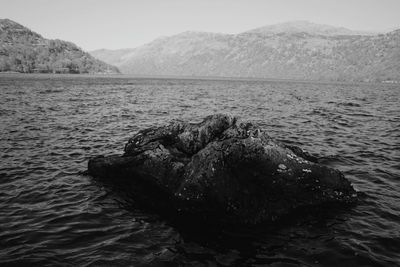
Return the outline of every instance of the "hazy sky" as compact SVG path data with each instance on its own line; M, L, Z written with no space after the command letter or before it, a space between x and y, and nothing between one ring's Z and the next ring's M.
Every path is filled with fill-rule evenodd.
M236 33L270 24L295 20L306 20L317 23L341 26L356 30L385 30L400 28L400 0L200 0L196 1L190 0L0 0L0 18L8 18L20 23L50 39L61 39L71 41L86 50L91 50L101 48L108 48L112 49L134 47L149 42L158 37L175 34L189 30L229 33Z

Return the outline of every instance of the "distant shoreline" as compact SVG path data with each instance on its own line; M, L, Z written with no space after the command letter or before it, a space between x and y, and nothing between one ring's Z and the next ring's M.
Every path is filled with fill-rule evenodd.
M278 82L307 83L320 84L400 84L400 81L373 81L369 82L361 81L340 81L318 80L300 80L292 79L270 78L248 77L231 77L209 76L185 76L153 75L136 75L132 74L110 73L55 73L31 73L9 72L0 72L0 76L26 76L49 77L80 77L103 78L109 78L144 79L154 79L187 80L191 80L230 81L255 81Z

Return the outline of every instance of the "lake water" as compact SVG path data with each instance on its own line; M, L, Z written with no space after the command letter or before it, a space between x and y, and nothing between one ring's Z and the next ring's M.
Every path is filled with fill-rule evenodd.
M88 76L18 75L2 74L0 80L0 265L77 266L174 266L178 265L231 266L266 266L400 266L400 85L380 84L343 84L248 80L143 79L122 76L104 77ZM176 118L198 121L206 116L218 112L230 113L258 123L277 139L297 145L319 156L322 163L341 170L363 196L357 206L339 212L333 211L327 216L308 216L283 225L268 225L255 229L221 230L203 229L197 226L176 227L158 216L136 208L121 195L95 179L81 174L86 169L88 158L101 154L122 153L125 142L138 130L153 125L160 125Z

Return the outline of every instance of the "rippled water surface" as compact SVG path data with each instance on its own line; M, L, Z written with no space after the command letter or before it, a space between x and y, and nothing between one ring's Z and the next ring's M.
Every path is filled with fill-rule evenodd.
M209 266L269 266L400 266L400 85L370 84L334 84L273 81L162 79L142 79L125 77L0 75L0 265L79 266L148 266L204 265ZM203 229L196 225L175 226L155 215L126 204L124 197L100 182L82 174L90 157L101 154L121 153L128 138L139 129L153 125L160 125L176 118L197 120L215 112L230 113L259 123L277 139L298 145L319 156L322 163L343 171L358 191L365 193L358 205L350 209L321 216L306 216L286 224L265 226L254 229Z

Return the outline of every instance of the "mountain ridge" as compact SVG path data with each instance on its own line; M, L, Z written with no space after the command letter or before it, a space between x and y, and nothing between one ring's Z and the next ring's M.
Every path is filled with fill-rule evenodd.
M47 39L39 34L16 22L9 19L0 19L0 72L15 72L30 73L34 72L39 73L119 73L119 69L95 58L71 42L56 39L54 40Z
M266 34L256 29L247 31L237 34L228 34L196 32L186 32L171 36L160 38L141 46L132 49L92 51L93 56L118 66L123 73L138 75L197 76L287 79L310 80L345 81L375 81L400 80L400 35L399 30L384 34L366 35L359 35L359 31L353 31L343 28L323 25L319 29L304 31L304 27L299 27L287 32L278 31ZM313 29L316 24L306 22L304 26L309 26ZM343 36L344 31L349 33Z
M339 26L335 26L324 24L319 24L315 23L305 20L298 20L296 21L291 21L269 25L267 25L244 32L260 33L267 34L275 34L284 32L287 33L294 33L305 32L310 34L331 36L340 35L375 35L379 32L352 30L347 28Z

